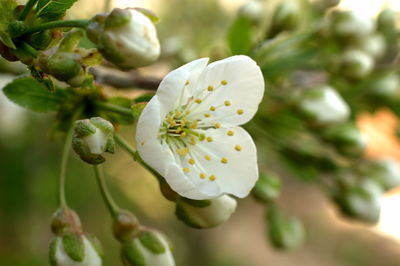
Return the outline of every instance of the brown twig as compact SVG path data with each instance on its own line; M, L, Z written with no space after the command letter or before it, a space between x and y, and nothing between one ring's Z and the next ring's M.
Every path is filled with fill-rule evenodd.
M158 87L161 81L159 78L143 76L136 72L131 72L117 75L113 73L109 72L105 70L101 70L97 68L91 68L89 71L94 77L97 83L109 85L118 89L124 89L139 88L149 90L156 90Z

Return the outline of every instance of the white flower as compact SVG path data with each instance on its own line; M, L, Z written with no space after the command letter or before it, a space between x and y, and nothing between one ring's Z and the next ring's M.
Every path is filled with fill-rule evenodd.
M227 221L231 216L236 209L237 203L235 199L227 195L225 195L212 199L203 206L195 206L198 201L196 201L192 204L190 200L188 201L184 199L177 202L176 210L176 214L178 218L188 225L195 228L209 228L217 226Z
M246 131L239 126L249 121L255 115L264 92L264 83L262 74L260 69L253 60L246 56L235 56L207 65L208 59L204 58L193 61L173 71L166 76L161 83L156 94L147 105L138 121L136 137L138 151L144 161L163 176L172 189L184 197L195 199L207 199L214 198L226 193L242 197L248 195L258 178L258 172L256 148L252 139Z
M59 266L99 266L103 264L101 258L89 240L83 235L82 239L84 246L84 257L82 261L77 261L72 259L65 250L64 247L63 241L61 237L56 237L54 262Z
M323 86L317 88L311 89L306 92L300 104L300 109L302 110L314 118L317 123L323 124L327 124L341 122L346 121L350 114L350 108L337 92L336 90L328 86Z

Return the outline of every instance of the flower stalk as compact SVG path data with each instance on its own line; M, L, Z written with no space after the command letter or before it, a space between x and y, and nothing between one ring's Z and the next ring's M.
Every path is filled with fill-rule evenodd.
M98 165L94 165L94 170L96 177L103 199L106 203L107 207L113 218L117 217L121 210L116 203L112 197L107 187L102 169Z
M89 24L89 20L66 20L64 21L54 21L41 24L31 27L25 32L25 34L29 34L42 31L49 29L59 28L68 27L72 27L85 28Z
M29 0L26 4L24 8L18 18L18 20L23 21L26 19L30 12L37 2L39 0Z
M97 107L104 110L109 111L123 115L132 116L132 112L131 109L107 103L101 102L97 102L95 103Z

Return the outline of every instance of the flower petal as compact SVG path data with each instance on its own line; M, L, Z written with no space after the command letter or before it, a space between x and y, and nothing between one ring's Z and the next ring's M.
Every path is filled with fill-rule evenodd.
M190 87L194 86L197 82L198 78L201 74L205 68L208 62L209 58L201 58L184 65L174 70L167 74L161 82L155 96L158 96L160 104L160 114L163 119L167 113L182 104L181 101L183 100L187 100L187 96L185 96Z
M235 56L215 62L208 65L199 79L198 91L194 96L195 99L201 99L201 103L193 107L189 118L202 118L205 122L214 123L218 122L226 126L240 125L246 123L254 116L263 97L264 91L264 81L262 73L256 62L249 57L245 56Z
M207 176L203 179L200 178L198 173L194 180L192 176L189 177L198 184L196 179L201 181L202 186L197 187L200 191L214 197L214 198L225 193L234 195L241 198L247 196L253 187L258 178L258 171L256 147L250 135L241 127L229 127L231 128L209 129L202 132L206 135L206 139L191 147L194 159L196 163L191 169L198 164L198 168L202 170ZM219 186L219 191L214 188L215 184Z

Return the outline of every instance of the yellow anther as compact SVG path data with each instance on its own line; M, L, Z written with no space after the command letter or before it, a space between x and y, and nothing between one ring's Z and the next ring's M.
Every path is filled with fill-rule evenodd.
M186 110L185 113L186 115L190 114L190 110Z
M233 136L234 135L234 131L230 130L227 132L228 137L229 136Z
M182 133L182 128L180 127L179 127L174 131L179 134L181 131Z
M200 134L199 136L199 140L202 141L205 139L205 135L204 134Z
M204 117L209 118L211 115L207 113L206 114L205 112Z
M207 155L205 155L204 158L208 161L212 160L211 159L211 157Z
M195 164L195 160L192 158L191 157L188 161L188 163L192 165Z
M175 121L171 121L170 124L172 127L176 126L176 122Z
M190 128L195 129L197 128L197 123L198 125L197 120L195 120L195 121L191 123Z
M218 122L214 124L215 128L217 128L217 129L221 127L221 124Z
M211 111L215 111L216 109L216 107L214 106L210 106L209 110Z
M225 163L224 164L228 163L228 159L224 157L222 158L221 159L221 163Z
M190 144L195 145L196 145L197 141L196 143L196 138L192 136L191 139Z
M231 102L227 100L225 100L224 103L225 106L230 106L231 104Z
M221 85L225 85L224 86L228 84L229 83L225 80L222 80L221 83Z
M208 137L205 139L209 142L212 142L213 140L213 138L209 136L210 137Z
M186 167L182 169L184 170L183 171L187 173L190 172L190 169Z
M238 115L242 115L244 112L244 110L242 109L238 109L237 112Z
M215 175L211 175L209 178L210 181L215 181L216 180L216 176Z
M205 179L206 178L206 174L204 173L200 173L199 176L201 179Z
M183 155L186 155L189 151L189 150L186 146L183 150Z
M175 112L175 116L180 116L181 114L182 113L178 110L176 111Z
M237 145L234 147L236 151L241 151L242 149L243 148L239 145Z
M197 98L195 99L195 103L199 104L203 101L201 99Z
M185 136L187 135L186 132L182 132L180 135L181 138L187 137Z
M188 79L185 83L185 85L189 85L190 83Z
M207 87L208 92L209 91L213 91L214 90L214 86L211 85Z

